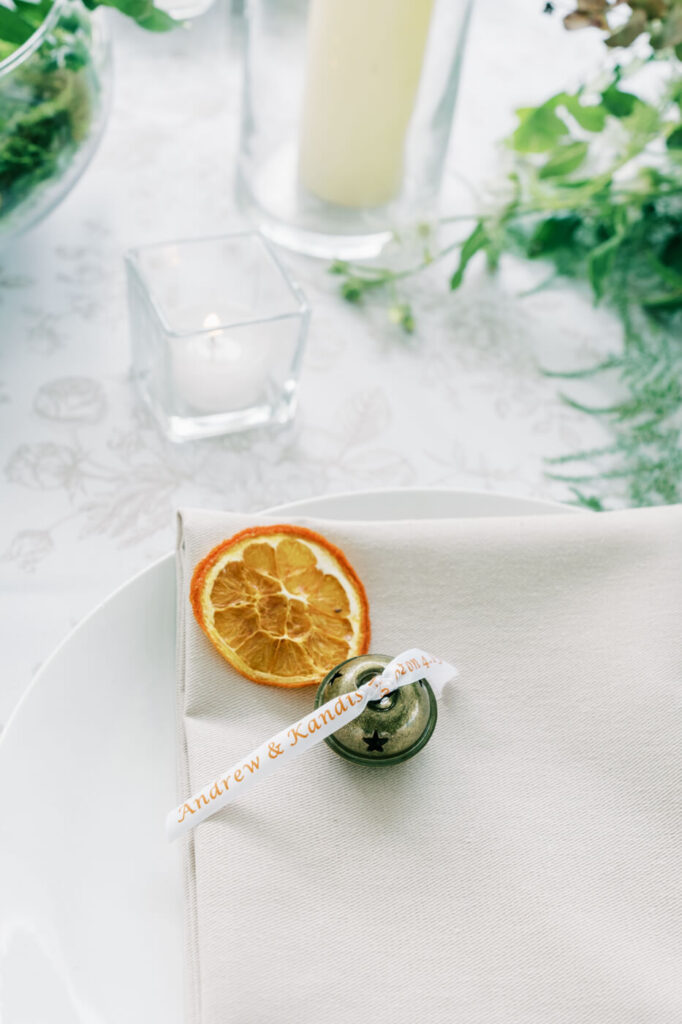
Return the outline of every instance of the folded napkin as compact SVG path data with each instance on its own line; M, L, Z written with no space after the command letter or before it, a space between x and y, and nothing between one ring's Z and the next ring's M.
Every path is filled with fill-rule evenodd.
M266 779L183 839L187 921L188 1013L189 1024L349 1024L679 1024L682 1019L682 506L629 512L519 518L360 523L291 518L340 545L367 588L372 620L371 652L392 655L416 645L457 665L461 674L440 700L438 725L428 745L412 760L388 769L347 764L323 743ZM263 741L313 708L314 688L288 692L248 682L219 657L197 626L187 600L192 568L215 544L246 527L272 519L186 509L179 516L179 797L184 799Z

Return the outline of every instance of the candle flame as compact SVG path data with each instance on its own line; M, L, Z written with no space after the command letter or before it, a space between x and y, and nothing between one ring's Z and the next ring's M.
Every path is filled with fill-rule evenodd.
M209 313L204 319L203 324L204 328L209 329L213 329L219 327L221 323L220 318L216 313Z

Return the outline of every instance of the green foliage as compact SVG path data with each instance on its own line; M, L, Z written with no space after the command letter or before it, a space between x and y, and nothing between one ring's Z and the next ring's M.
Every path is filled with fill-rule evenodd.
M578 169L585 159L588 152L588 143L583 141L574 141L557 146L553 153L545 162L539 172L539 178L544 179L565 176Z
M390 321L401 328L405 333L409 334L413 333L415 326L415 322L412 309L408 302L397 302L390 307L388 313Z
M602 94L602 106L606 112L617 118L622 118L630 116L639 102L636 96L630 93L620 90L615 84L608 87Z
M100 6L108 6L116 9L121 13L131 18L141 27L149 31L164 32L176 27L178 23L167 13L154 6L153 0L82 0L91 11Z
M568 112L576 121L580 127L590 132L599 132L604 129L606 121L606 110L603 103L591 104L583 104L579 93L575 95L563 95L563 104Z
M52 6L52 0L0 0L0 60L5 58L15 48L22 45L39 28ZM153 31L167 31L176 26L177 22L167 14L154 6L153 0L84 0L84 5L91 10L101 5L114 7L137 22L141 27Z
M586 407L569 394L562 397L575 408L601 418L609 428L613 441L598 451L575 453L554 461L551 474L575 487L576 499L595 508L623 499L633 505L682 501L682 166L673 153L682 144L681 79L668 88L655 106L620 88L621 71L617 68L612 81L600 96L605 128L615 119L621 128L609 167L589 178L577 178L575 171L591 158L592 140L582 136L580 122L560 138L537 159L518 154L516 173L522 186L511 203L498 216L497 233L503 232L503 249L527 258L549 261L559 274L589 282L595 301L614 309L623 324L623 347L606 364L588 368L581 374L565 374L567 379L597 375L607 370L618 379L624 397L607 408ZM580 144L581 162L563 161L563 154ZM666 139L670 159L660 154L660 139ZM555 109L572 113L571 105L557 101Z
M76 4L63 5L34 51L0 80L0 221L10 216L16 208L27 202L37 188L62 174L91 130L94 113L91 100L96 84L89 53L90 28L87 16ZM52 0L14 0L11 9L0 0L0 61L33 36L53 8ZM152 0L102 0L129 15L146 28L159 31L172 27L175 23L169 16L154 7ZM86 7L94 8L100 0L85 0Z
M357 303L370 288L389 287L395 309L395 283L456 250L460 255L449 285L454 290L461 286L471 261L480 253L494 269L502 252L549 263L554 273L588 283L596 302L610 307L622 322L622 347L604 362L570 373L549 375L565 381L564 401L581 412L601 418L612 439L600 449L571 453L551 462L550 475L567 483L579 503L596 510L620 503L635 505L682 502L682 159L682 76L667 82L658 103L649 103L621 87L624 71L617 67L597 102L584 103L584 91L557 94L538 107L518 111L518 126L508 143L514 155L514 198L496 213L478 217L465 240L431 255L416 267L399 273L345 263L334 268ZM574 382L609 373L621 398L603 409L578 402ZM614 139L610 156L604 152L608 138Z
M541 153L553 148L563 136L567 135L569 130L564 121L556 114L556 108L559 97L554 97L542 105L536 108L526 108L517 110L519 124L511 140L514 149L521 153Z
M479 220L471 233L466 239L461 247L458 265L450 280L450 288L454 290L461 286L467 267L473 257L480 251L489 249L491 245L491 240L484 220Z
M34 26L22 16L18 10L12 10L0 5L0 40L18 47L28 40L35 30Z
M76 7L65 7L39 46L28 58L0 80L0 219L7 217L30 196L37 187L62 173L90 131L93 114L91 106L92 85L89 52L89 23ZM49 4L38 5L20 0L19 7L23 14L39 23L49 8Z

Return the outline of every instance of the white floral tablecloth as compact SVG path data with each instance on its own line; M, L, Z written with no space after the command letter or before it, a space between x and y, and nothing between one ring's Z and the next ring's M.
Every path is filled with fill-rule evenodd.
M115 47L115 91L111 118L99 152L74 192L44 223L0 253L0 564L4 667L0 692L0 725L7 717L33 673L64 634L110 591L172 547L175 506L185 503L253 510L314 494L392 486L445 486L502 491L561 499L567 490L546 478L543 458L599 440L598 426L559 402L556 383L539 375L538 362L561 368L583 363L616 342L618 329L606 314L592 310L587 298L566 290L519 296L539 275L511 267L495 282L478 267L458 294L447 295L448 266L435 267L410 293L419 326L413 339L400 336L379 307L364 312L340 301L325 266L299 257L286 257L311 301L313 314L296 423L279 434L244 436L175 447L164 440L137 404L128 379L129 352L122 253L131 245L216 232L240 224L231 190L239 104L238 32L234 17L218 6L186 30L163 36L147 35L111 13ZM450 211L496 173L495 141L511 128L513 107L540 100L597 65L601 44L596 34L563 32L558 20L543 15L540 0L477 0L445 190Z

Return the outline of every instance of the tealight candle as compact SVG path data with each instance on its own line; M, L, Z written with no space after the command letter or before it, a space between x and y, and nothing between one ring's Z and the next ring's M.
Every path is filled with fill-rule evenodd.
M270 340L264 326L256 325L228 330L212 329L220 326L220 318L215 314L208 314L202 323L208 331L176 340L172 358L173 383L177 396L198 413L217 413L233 411L256 404L263 399L267 378L270 349Z

